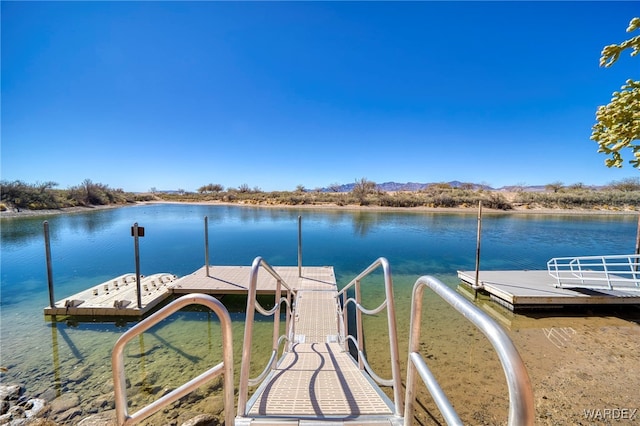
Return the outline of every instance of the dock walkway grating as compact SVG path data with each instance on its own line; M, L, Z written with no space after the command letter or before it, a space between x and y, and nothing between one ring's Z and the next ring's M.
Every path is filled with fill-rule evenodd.
M249 402L248 415L259 424L277 419L297 419L302 425L304 421L323 421L327 424L390 424L393 417L393 404L374 382L362 371L338 341L337 287L332 268L329 275L323 275L317 268L314 272L321 274L312 277L303 270L302 278L297 278L297 271L292 281L298 290L295 309L295 343L289 352L284 354L277 367L259 388Z

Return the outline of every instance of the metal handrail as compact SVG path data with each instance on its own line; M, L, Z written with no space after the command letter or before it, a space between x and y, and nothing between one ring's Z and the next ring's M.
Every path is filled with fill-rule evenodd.
M233 344L231 319L227 310L220 301L209 295L196 293L182 296L134 326L122 335L117 341L112 352L112 363L117 426L132 425L139 422L186 395L219 375L224 373L224 398L225 424L234 425L233 407L234 401L233 354ZM222 330L223 347L223 361L162 397L132 414L128 413L127 405L126 382L124 363L124 349L127 343L161 321L182 308L194 304L203 305L211 309L219 317Z
M348 352L348 341L352 340L356 343L358 355L358 363L360 370L366 370L369 374L378 384L393 387L394 395L394 414L399 417L403 410L403 404L401 388L401 375L399 359L396 318L393 291L393 285L390 266L387 258L381 257L374 262L344 287L338 294L337 301L342 297L342 307L338 303L339 318L341 318L340 330L344 330L343 343L346 351ZM387 309L387 320L388 324L392 378L388 380L382 379L372 371L364 355L364 346L362 318L362 313L371 315L379 312L386 307ZM383 272L385 288L385 299L379 307L370 310L364 308L361 304L361 280L379 268L382 268ZM349 334L346 310L350 302L356 306L356 338ZM347 291L355 286L355 298L347 298Z
M295 300L296 293L262 257L258 256L253 260L248 291L241 367L240 374L237 415L244 418L247 414L248 386L258 384L266 378L269 371L275 368L277 355L280 344L286 339L290 344L295 331L295 323L292 319L293 315L289 300ZM254 318L257 309L262 315L274 315L274 324L271 356L262 373L255 379L249 378L250 370L251 352ZM276 281L275 306L270 311L265 310L256 299L258 273L262 266ZM279 335L280 321L280 306L284 302L286 306L285 329L287 334L283 336ZM283 285L286 290L286 297L281 297Z
M596 289L605 289L612 290L616 287L625 290L640 290L640 254L630 255L589 256L577 257L559 257L550 259L547 263L547 268L550 275L557 280L556 286L561 288L567 285Z
M460 419L419 352L423 297L425 286L430 288L477 327L488 339L496 351L506 377L509 394L509 406L508 425L515 426L534 425L534 414L533 393L528 373L520 356L511 340L507 335L489 316L459 294L434 277L428 276L422 276L416 282L413 288L410 329L409 353L407 367L406 392L404 418L405 425L411 424L416 394L416 373L419 374L448 424L463 425Z

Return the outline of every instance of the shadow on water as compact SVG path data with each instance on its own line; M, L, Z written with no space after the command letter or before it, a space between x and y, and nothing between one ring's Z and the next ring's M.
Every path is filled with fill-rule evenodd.
M479 293L478 299L474 303L504 327L510 330L515 330L533 328L543 328L551 324L557 327L569 327L586 318L598 319L599 323L604 326L609 325L618 325L622 320L640 325L640 306L631 304L623 305L571 305L547 307L532 307L519 309L514 312L492 300L489 296ZM473 300L473 294L466 285L459 285L456 290L470 300Z
M163 346L161 346L165 348L186 359L193 363L200 361L202 358L188 354L182 350L172 343L161 337L157 333L153 332L149 332L149 334L155 337Z

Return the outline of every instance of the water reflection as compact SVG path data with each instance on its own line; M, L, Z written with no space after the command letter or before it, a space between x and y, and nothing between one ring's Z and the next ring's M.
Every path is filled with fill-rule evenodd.
M378 221L376 215L369 212L356 212L353 216L353 223L354 233L359 236L362 237L366 236L377 223Z
M61 378L60 371L60 360L58 342L58 334L57 323L53 322L51 325L52 354L53 378L53 386L55 390L56 397L60 396L62 392Z

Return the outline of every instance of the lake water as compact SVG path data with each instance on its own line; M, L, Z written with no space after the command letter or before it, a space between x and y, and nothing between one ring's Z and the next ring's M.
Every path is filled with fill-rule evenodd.
M391 262L399 315L401 356L405 358L410 293L415 280L422 275L433 275L455 288L458 283L456 270L474 270L477 220L475 211L467 214L354 210L320 210L165 204L154 204L43 217L1 219L1 283L0 364L3 368L2 383L23 383L29 395L51 398L71 392L80 396L83 416L111 408L108 398L112 395L110 355L114 342L132 324L107 322L50 322L44 318L43 308L49 304L42 220L49 221L56 301L123 273L135 272L133 240L129 231L134 222L145 227L145 236L140 239L141 274L168 272L183 277L204 265L204 216L209 218L210 263L221 265L249 265L258 254L275 266L297 265L297 217L303 216L303 263L310 266L333 265L339 288L382 255ZM544 269L550 257L622 254L634 252L637 220L635 215L573 215L497 214L485 213L483 220L481 269ZM219 334L214 320L205 311L182 312L147 332L126 354L132 384L142 390L132 396L134 408L165 388L176 386L219 361ZM466 334L467 327L435 300L427 333L436 338L442 333ZM504 313L510 333L532 326L526 317ZM239 354L243 312L234 312L235 354ZM368 348L386 347L376 335L367 341ZM267 345L270 338L264 325L264 343L258 337L256 345ZM383 291L376 287L365 296L372 300ZM442 368L454 365L450 349ZM384 370L384 355L371 361ZM380 326L375 318L369 321L370 328ZM484 346L470 347L486 353ZM424 348L437 346L432 340ZM449 345L457 340L445 337Z

